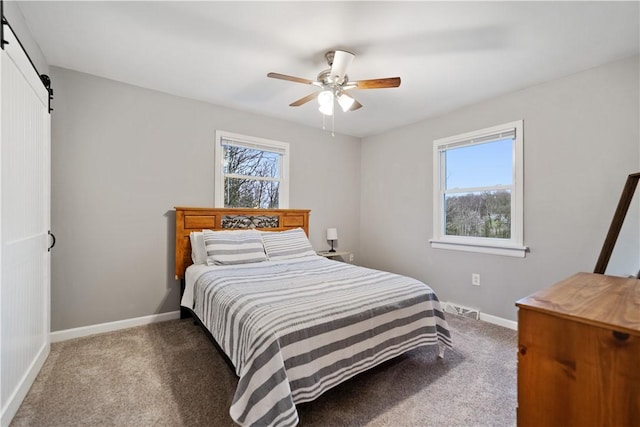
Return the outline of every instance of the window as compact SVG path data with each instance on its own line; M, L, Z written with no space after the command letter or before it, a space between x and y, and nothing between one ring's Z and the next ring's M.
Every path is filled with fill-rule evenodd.
M289 200L288 166L289 144L282 142L234 134L222 131L216 131L215 160L215 207L276 208L288 208Z
M434 141L433 161L434 179L434 236L430 242L434 248L449 249L523 257L527 249L523 243L523 121L518 121Z

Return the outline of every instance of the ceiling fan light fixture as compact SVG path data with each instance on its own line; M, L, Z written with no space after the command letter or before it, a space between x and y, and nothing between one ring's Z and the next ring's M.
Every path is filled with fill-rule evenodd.
M334 107L334 99L335 97L333 91L329 90L325 90L320 92L317 97L319 105L319 110L322 114L330 116L333 115Z
M334 95L332 91L330 90L325 90L321 92L320 92L317 97L319 105L321 106L332 105L334 100Z
M355 99L350 96L343 93L344 94L340 94L337 98L339 104L343 111L343 112L347 112L353 105L355 101Z
M333 101L332 103L324 105L322 105L319 107L319 111L323 114L327 116L332 116L334 111L334 106Z

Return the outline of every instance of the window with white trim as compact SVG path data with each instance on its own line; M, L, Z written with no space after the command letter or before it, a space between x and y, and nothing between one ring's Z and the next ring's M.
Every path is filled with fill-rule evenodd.
M288 177L289 163L289 143L236 134L223 131L216 131L215 158L215 207L275 208L288 208L289 202L289 181Z
M430 242L434 248L486 253L520 257L524 257L527 249L523 243L523 120L433 141L433 152L434 211L433 218L434 235Z

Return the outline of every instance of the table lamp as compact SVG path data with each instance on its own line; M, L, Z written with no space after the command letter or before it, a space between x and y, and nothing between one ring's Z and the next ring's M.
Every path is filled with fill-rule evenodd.
M327 240L332 242L331 243L331 248L328 252L335 252L334 245L334 243L338 238L337 228L328 228L327 231Z

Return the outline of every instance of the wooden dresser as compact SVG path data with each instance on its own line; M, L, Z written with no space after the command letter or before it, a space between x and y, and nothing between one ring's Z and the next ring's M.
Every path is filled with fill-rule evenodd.
M579 273L548 288L516 302L519 308L518 399L518 426L640 426L640 280L587 273Z

